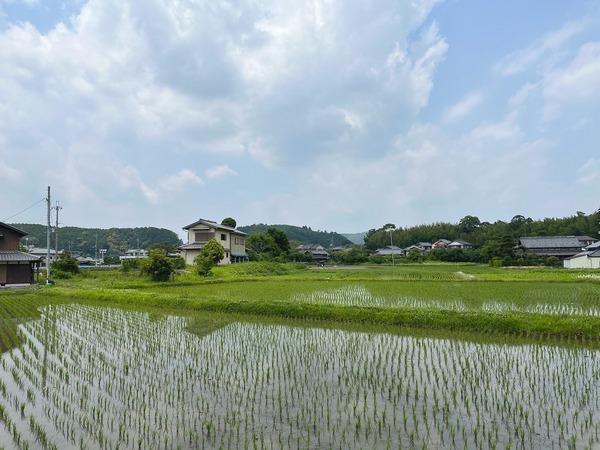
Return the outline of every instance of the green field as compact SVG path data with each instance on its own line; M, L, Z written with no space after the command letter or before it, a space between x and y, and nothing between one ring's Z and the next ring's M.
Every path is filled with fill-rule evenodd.
M116 272L87 272L70 280L62 281L55 287L4 295L22 296L43 301L71 301L195 311L222 312L302 319L362 323L400 327L546 336L595 340L600 336L600 273L546 269L499 269L478 265L415 265L308 269L301 266L252 263L215 269L215 275L205 280L190 273L179 274L173 282L154 283L135 275Z
M476 265L416 265L309 269L299 265L250 264L217 268L213 277L205 280L187 272L166 283L153 283L133 273L90 271L52 286L15 291L0 291L0 449L143 449L406 448L596 448L600 443L600 286L598 273L543 269L497 269Z

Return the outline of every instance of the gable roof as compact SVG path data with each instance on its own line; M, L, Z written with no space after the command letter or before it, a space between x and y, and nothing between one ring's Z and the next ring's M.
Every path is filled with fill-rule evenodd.
M0 262L31 262L40 261L40 258L33 255L18 251L0 251Z
M0 228L5 228L14 232L18 234L23 237L24 236L25 236L29 233L27 233L17 228L2 222L0 222Z
M595 242L599 240L590 236L585 235L583 236L577 236L578 240L581 241L593 241Z
M551 248L581 248L583 243L575 236L540 236L538 237L524 237L520 238L521 245L526 248L530 249Z
M212 228L228 231L237 234L247 236L247 233L240 231L235 228L223 225L216 222L204 219L200 219L195 222L184 227L183 228L184 230L188 230L198 225L205 225Z
M594 243L584 248L587 250L591 250L600 249L600 241L598 241Z
M600 258L600 250L595 250L593 251L585 251L577 254L569 258L566 259L570 260L575 259L581 257L596 258Z
M449 246L463 245L464 246L473 246L473 244L466 241L457 239L449 244Z

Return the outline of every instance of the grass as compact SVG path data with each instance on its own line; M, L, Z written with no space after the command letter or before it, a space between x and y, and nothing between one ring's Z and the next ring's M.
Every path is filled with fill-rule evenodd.
M364 266L341 268L310 268L295 264L252 263L216 268L214 277L203 279L191 273L179 274L174 282L155 284L136 275L117 272L87 272L50 288L10 293L0 293L0 298L14 296L42 302L53 301L86 302L144 308L160 308L185 312L208 311L223 313L364 324L377 326L419 328L468 332L478 332L561 337L596 340L600 338L600 284L598 272L585 272L554 269L512 269L492 268L480 265L446 264L387 266Z

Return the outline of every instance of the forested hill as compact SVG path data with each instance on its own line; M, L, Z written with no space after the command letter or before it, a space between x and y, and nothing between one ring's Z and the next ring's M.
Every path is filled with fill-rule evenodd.
M177 234L167 229L150 227L134 228L118 228L104 229L69 227L60 227L59 232L59 249L66 249L72 252L92 257L95 253L96 235L98 240L98 249L107 249L109 255L118 255L132 248L143 248L147 249L153 245L164 244L171 246L179 246L180 240ZM46 226L38 224L18 224L14 226L28 233L27 240L23 239L24 243L38 247L46 248ZM52 248L54 245L54 235L52 235Z
M514 216L510 221L482 222L476 216L466 216L458 223L437 223L406 228L398 228L393 234L394 245L406 247L419 242L433 242L442 238L453 240L462 239L477 245L481 245L488 240L497 240L506 236L516 239L524 236L579 235L588 235L596 238L600 237L600 213L588 215L579 211L576 215L564 218L548 218L541 220L535 220L519 215ZM384 231L385 226L379 229L374 229L369 231L365 240L367 247L373 249L389 245L390 239L389 234Z
M290 241L296 241L305 244L319 244L325 247L329 247L333 242L333 246L348 245L352 243L345 237L340 234L334 232L320 231L313 230L309 227L303 226L301 227L289 225L278 225L255 224L247 226L242 226L238 228L239 230L249 234L257 233L266 231L270 227L278 229L284 232Z

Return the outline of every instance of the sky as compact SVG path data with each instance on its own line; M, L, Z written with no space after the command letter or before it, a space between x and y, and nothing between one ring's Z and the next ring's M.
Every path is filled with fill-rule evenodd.
M529 1L433 0L0 0L0 222L42 199L49 184L62 206L61 225L100 227L159 226L177 231L199 218L218 220L232 215L240 223L286 223L342 232L361 232L390 222L402 226L441 221L457 221L468 213L487 221L508 220L517 214L538 218L594 212L600 205L600 1L533 0ZM13 222L44 223L43 202L9 220Z

